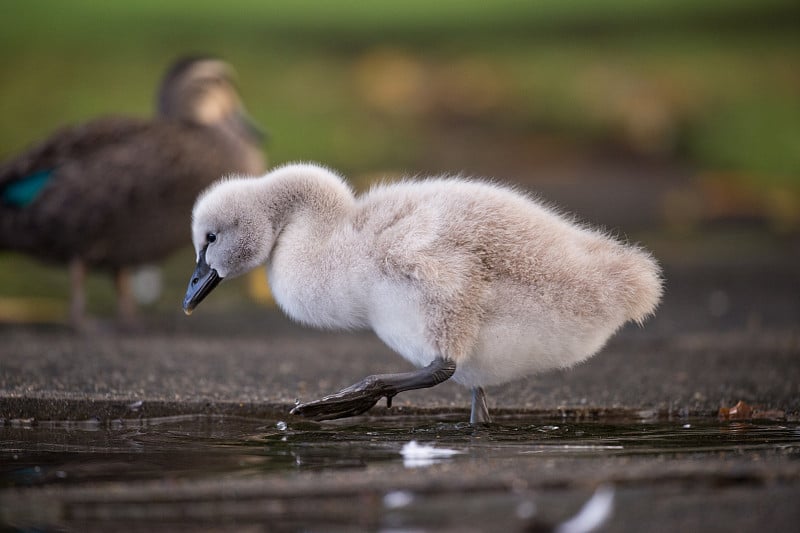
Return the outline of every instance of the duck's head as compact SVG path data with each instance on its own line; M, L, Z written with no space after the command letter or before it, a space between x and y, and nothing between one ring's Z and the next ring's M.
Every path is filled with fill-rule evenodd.
M188 57L176 61L169 69L165 75L158 93L158 114L162 117L190 123L222 128L237 136L248 140L255 144L261 144L265 135L247 114L235 85L235 72L232 67L222 60L210 57Z
M224 279L239 276L261 265L266 261L274 241L274 231L268 214L259 203L255 188L256 179L248 178L228 178L212 186L197 199L192 216L192 238L196 253L197 264L189 283L183 303L184 312L188 314Z

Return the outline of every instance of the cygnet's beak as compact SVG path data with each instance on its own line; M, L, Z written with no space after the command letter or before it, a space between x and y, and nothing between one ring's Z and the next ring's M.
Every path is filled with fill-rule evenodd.
M190 315L194 309L219 283L222 279L215 269L210 268L206 261L206 252L207 246L200 253L196 268L190 280L183 303L183 309L186 314Z

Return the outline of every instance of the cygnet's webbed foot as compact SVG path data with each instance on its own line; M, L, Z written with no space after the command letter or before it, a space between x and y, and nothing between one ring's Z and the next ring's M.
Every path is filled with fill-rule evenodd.
M359 415L369 410L385 395L382 384L374 380L377 376L369 376L360 382L350 386L338 392L314 401L299 404L291 410L291 414L299 415L316 420L328 420Z
M391 406L392 398L397 394L404 391L431 387L449 379L455 371L457 365L451 360L438 357L429 365L421 369L405 373L371 375L357 383L345 388L334 394L326 396L319 400L300 404L293 408L291 413L318 420L327 420L359 415L369 410L383 397L387 397L387 407Z

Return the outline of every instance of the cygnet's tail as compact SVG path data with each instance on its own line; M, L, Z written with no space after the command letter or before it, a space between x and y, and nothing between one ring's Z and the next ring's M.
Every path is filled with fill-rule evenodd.
M627 320L635 321L640 325L655 312L663 293L663 284L662 271L656 260L649 252L637 247L626 247L626 252L619 263L617 275L623 303L625 307Z

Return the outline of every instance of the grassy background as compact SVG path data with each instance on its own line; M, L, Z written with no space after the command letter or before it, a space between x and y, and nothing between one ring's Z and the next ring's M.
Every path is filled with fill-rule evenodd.
M609 139L642 150L687 158L703 167L741 171L769 181L794 182L800 174L800 48L795 25L800 10L795 2L774 0L573 1L421 2L232 1L223 7L216 1L150 1L132 3L79 1L13 2L5 5L0 42L3 71L0 87L0 156L8 156L59 125L107 113L150 114L154 88L165 66L175 57L190 52L210 52L227 58L240 71L242 91L250 109L273 133L272 160L276 162L299 158L319 158L345 170L368 171L393 166L414 168L431 114L448 112L516 130L545 130L586 139ZM422 87L406 89L415 97L434 102L407 102L399 85L410 83L403 76L416 76Z
M376 176L401 172L426 173L445 169L470 172L475 145L486 147L482 158L491 162L497 143L511 141L545 150L554 142L567 158L598 147L633 158L674 162L691 167L699 187L710 180L768 200L755 202L764 209L780 212L783 230L797 231L800 190L800 40L797 35L800 6L795 0L577 0L419 1L394 2L239 0L223 3L204 0L109 2L47 0L5 2L0 25L0 158L8 157L61 125L107 114L150 115L156 86L165 67L177 56L198 51L225 57L238 70L243 97L252 115L270 132L269 157L272 164L298 159L320 160L352 176L361 187ZM5 280L0 297L65 297L66 274L12 254L0 252L0 277ZM440 157L465 130L477 138L457 169ZM101 313L113 307L109 283L93 277L91 288L93 303ZM177 256L179 276L168 267L166 285L183 287L187 254Z

